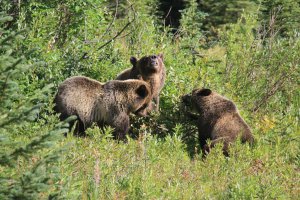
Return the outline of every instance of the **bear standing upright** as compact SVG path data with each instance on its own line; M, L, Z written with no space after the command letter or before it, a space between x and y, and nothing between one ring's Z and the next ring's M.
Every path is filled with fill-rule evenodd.
M242 143L246 142L253 143L254 139L249 127L240 115L234 103L226 98L214 92L209 89L194 89L191 95L189 94L182 97L183 101L185 105L190 106L200 115L196 116L199 135L199 140L202 150L205 154L218 142L223 142L223 149L224 155L228 155L228 148L229 144L236 140L240 135ZM211 144L209 147L207 144L207 139L211 139Z
M133 112L137 114L143 113L143 111L148 105L151 100L151 95L148 83L140 80L133 80L119 81L115 80L102 84L95 80L82 76L77 76L66 79L58 88L58 91L54 99L55 105L54 110L58 113L60 113L60 119L63 120L72 115L76 115L78 117L78 121L75 133L80 134L84 133L85 129L91 126L94 121L101 127L104 125L110 125L115 129L114 134L115 138L124 140L130 125L129 118L129 113Z
M122 72L117 76L116 80L136 79L140 79L145 81L149 83L151 91L152 97L155 103L154 109L152 104L149 104L148 111L154 110L157 111L159 110L159 96L162 89L164 85L166 77L166 72L165 67L163 61L164 61L163 54L159 54L157 55L145 56L138 60L134 57L130 57L130 61L133 66L132 68L127 69Z

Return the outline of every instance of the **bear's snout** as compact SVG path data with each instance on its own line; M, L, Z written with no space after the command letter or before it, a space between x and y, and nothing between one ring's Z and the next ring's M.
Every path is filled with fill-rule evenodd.
M158 65L157 55L156 57L156 55L152 55L151 57L150 55L150 62L151 66L155 66L154 67Z
M181 99L183 103L187 106L190 106L191 105L191 101L192 97L190 94L187 94L183 96L182 95Z

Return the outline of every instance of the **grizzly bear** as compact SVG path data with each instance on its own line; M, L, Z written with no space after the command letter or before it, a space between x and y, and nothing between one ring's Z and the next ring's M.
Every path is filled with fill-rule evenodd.
M166 76L166 70L165 70L163 54L157 54L159 55L155 55L145 56L138 60L134 57L130 57L130 61L132 65L132 68L127 69L122 72L117 76L116 80L137 79L143 80L149 83L153 100L155 104L155 107L152 103L147 107L148 111L153 111L151 110L159 111L159 96L162 89L164 85Z
M249 127L240 115L234 103L228 99L209 89L194 89L191 95L189 94L182 96L183 103L187 106L191 107L199 115L192 115L197 118L197 123L199 138L200 145L204 155L208 153L211 147L215 146L216 142L223 142L223 151L224 155L228 156L229 154L228 150L230 143L234 142L239 136L242 143L248 142L252 144L254 140L253 136ZM209 146L207 143L207 139L211 139L211 143Z
M129 117L129 113L142 114L151 100L151 94L149 84L141 80L129 80L123 81L113 80L103 84L95 80L82 76L76 76L67 79L58 87L58 91L54 99L55 105L54 110L58 113L60 113L60 119L63 120L72 115L76 115L78 119L77 127L75 129L75 134L83 135L85 130L92 125L94 121L98 126L102 127L105 125L111 125L114 129L114 138L124 140L130 125Z

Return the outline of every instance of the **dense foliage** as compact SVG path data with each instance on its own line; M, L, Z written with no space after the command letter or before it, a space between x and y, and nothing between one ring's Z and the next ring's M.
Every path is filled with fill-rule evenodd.
M29 68L38 63L30 64L26 60L26 55L20 56L18 50L18 43L23 38L24 31L16 31L6 28L13 18L4 13L0 13L0 31L1 35L0 44L0 94L1 98L0 105L0 134L0 173L0 199L38 199L46 194L50 197L57 196L60 192L59 186L60 176L60 172L56 165L60 159L63 148L58 148L58 142L63 138L62 134L68 130L62 122L57 125L53 123L48 128L41 128L42 123L37 123L39 109L43 106L41 102L46 101L50 87L38 88L26 90L30 84L27 76ZM55 120L52 116L52 123Z
M0 2L1 11L0 48L0 149L0 199L189 199L297 199L300 192L300 150L299 109L300 105L299 76L300 51L299 4L297 0L256 1L252 0L234 1L205 1L187 0L182 2L177 27L165 26L170 8L161 13L165 1L154 0L120 1L65 0L61 1L4 1ZM87 130L87 138L74 137L70 132L65 138L66 124L59 122L57 115L53 113L53 99L58 84L68 77L75 75L84 75L103 82L114 79L119 72L130 66L129 58L163 52L168 76L162 93L160 113L142 118L132 117L132 129L129 134L128 144L112 140L110 127L103 131L96 126ZM225 158L221 152L221 147L214 148L204 161L199 150L196 127L184 116L184 108L180 102L180 96L197 87L208 87L233 100L237 105L244 119L250 126L256 139L254 147L237 143L231 148L231 157Z

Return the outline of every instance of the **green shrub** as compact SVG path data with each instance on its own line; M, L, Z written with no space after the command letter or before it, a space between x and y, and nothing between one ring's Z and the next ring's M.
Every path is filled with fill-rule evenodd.
M27 126L31 126L31 131L34 129L32 125L37 118L41 104L38 103L44 99L44 94L50 88L36 89L26 94L23 84L24 76L28 76L28 69L31 65L27 64L24 56L20 57L16 57L17 41L24 38L21 36L22 31L16 32L6 28L6 24L13 19L4 13L0 13L0 81L0 145L0 199L37 199L49 197L50 199L58 195L61 189L59 184L60 178L59 170L55 164L58 163L62 149L57 147L57 142L62 139L62 134L68 130L62 123L58 124L52 131L38 130L34 133L35 138L32 137L29 132L25 132Z

